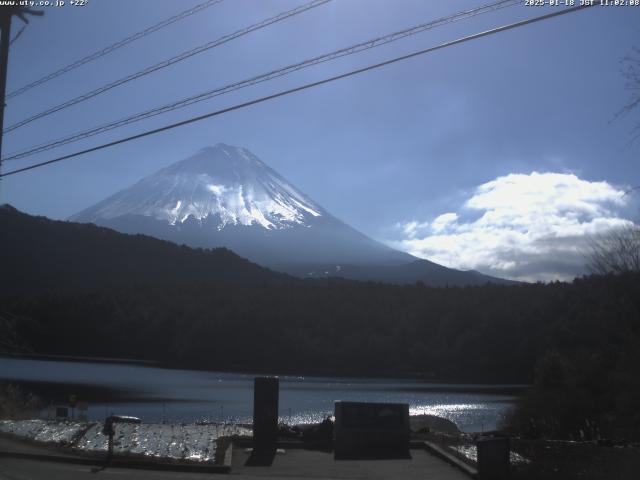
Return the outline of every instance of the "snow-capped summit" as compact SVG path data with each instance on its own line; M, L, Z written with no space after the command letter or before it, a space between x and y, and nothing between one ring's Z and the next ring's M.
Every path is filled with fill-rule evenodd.
M125 215L139 215L165 221L173 225L180 224L191 218L200 221L217 216L217 228L221 230L229 225L256 225L269 229L289 228L295 225L308 225L308 218L324 215L322 209L254 155L248 149L222 144L204 148L196 154L159 171L72 218L91 221L111 219Z

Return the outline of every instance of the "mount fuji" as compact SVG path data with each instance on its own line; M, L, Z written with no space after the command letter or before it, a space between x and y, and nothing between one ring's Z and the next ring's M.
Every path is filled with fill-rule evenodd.
M261 265L299 276L337 276L354 279L409 283L421 281L429 285L469 285L489 282L502 283L507 281L483 275L478 272L453 270L393 249L366 236L333 216L245 148L218 144L203 149L194 155L171 165L71 217L71 221L97 224L125 233L144 234L190 246L206 248L225 247Z

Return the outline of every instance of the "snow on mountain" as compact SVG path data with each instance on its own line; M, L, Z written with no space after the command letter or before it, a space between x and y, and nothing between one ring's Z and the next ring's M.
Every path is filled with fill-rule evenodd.
M268 229L290 228L295 225L308 226L308 218L323 216L324 210L292 186L247 149L221 144L214 146L205 148L193 156L159 171L139 182L131 188L121 191L95 206L70 218L93 221L99 219L106 220L127 215L139 215L165 221L172 225L185 222L189 217L201 221L210 216L219 216L218 231L229 225L258 225Z

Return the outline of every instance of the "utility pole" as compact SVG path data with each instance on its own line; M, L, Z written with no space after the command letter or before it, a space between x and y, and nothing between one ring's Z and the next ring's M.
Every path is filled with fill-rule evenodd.
M4 124L5 98L9 48L10 38L11 20L14 13L11 12L12 8L7 9L3 8L0 12L0 27L1 31L0 38L0 169L1 171L2 153L2 144Z
M1 31L0 36L0 172L2 164L2 146L4 123L4 117L6 86L10 40L10 34L12 17L16 15L24 22L28 24L29 22L25 15L33 15L42 16L45 12L33 10L29 8L20 6L5 6L0 8L0 27Z

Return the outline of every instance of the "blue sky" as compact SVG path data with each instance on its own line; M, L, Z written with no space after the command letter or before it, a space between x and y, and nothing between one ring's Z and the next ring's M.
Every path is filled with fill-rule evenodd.
M456 268L471 268L512 278L539 279L569 278L580 271L584 262L576 246L587 236L639 220L637 195L622 195L629 186L640 184L638 161L640 145L630 145L631 131L640 113L613 120L630 96L622 77L620 60L640 44L640 7L597 7L446 49L351 78L45 168L2 179L0 200L30 213L64 219L169 164L219 141L248 148L334 215L376 239ZM336 0L253 33L7 134L2 148L5 154L352 44L490 2L406 0ZM290 0L227 0L7 102L5 126L174 55L304 3ZM201 1L197 0L89 0L85 7L46 8L46 16L34 20L11 47L8 81L10 91ZM162 125L545 12L554 9L519 5L425 32L370 51L331 62L24 160L4 163L4 171ZM524 210L503 208L520 204Z

